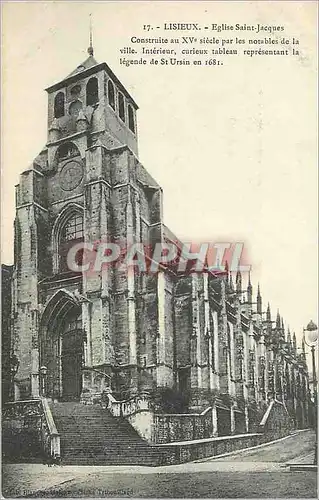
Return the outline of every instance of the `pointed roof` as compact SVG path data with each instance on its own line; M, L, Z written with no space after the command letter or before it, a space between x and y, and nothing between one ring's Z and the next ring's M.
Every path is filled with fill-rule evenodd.
M68 85L75 83L81 79L88 77L102 70L106 71L106 72L113 82L119 89L130 101L137 111L138 105L119 79L118 79L109 66L104 62L99 64L90 52L89 57L82 63L78 66L66 77L62 80L50 86L45 89L48 93L64 88Z
M234 291L232 290L234 290L234 286L233 281L232 273L229 273L229 282L230 290Z
M258 282L257 300L257 312L261 314L262 314L262 299L260 291L260 286Z
M248 280L247 291L251 293L252 293L253 287L252 289L251 279L251 275L250 270L248 276Z
M229 271L229 267L227 259L225 262L225 272L228 273Z
M229 285L229 276L230 278L229 266L228 262L226 259L225 264L224 268L225 268L224 274L225 272L225 277L227 285Z
M270 305L268 301L267 312L267 320L270 321L271 321L271 316Z
M83 71L91 68L98 65L99 64L92 55L88 55L90 56L81 64L74 69L66 78L69 78L73 76L78 74Z
M279 331L281 328L281 319L279 311L279 309L277 309L276 323L276 327Z
M238 269L236 276L236 289L237 293L239 293L240 294L242 290L242 277L240 272Z
M296 335L294 331L293 334L293 346L296 351L297 345Z
M285 330L283 317L281 317L281 326L280 335L282 339L285 339Z
M253 300L253 288L251 283L251 279L250 270L249 272L248 282L247 289L247 302L251 304Z

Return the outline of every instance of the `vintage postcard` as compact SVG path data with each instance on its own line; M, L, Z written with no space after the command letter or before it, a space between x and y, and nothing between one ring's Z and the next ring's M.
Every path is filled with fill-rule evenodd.
M2 6L2 137L2 494L4 498L317 498L317 373L318 361L317 204L318 3L314 1L183 1L19 2L3 1Z

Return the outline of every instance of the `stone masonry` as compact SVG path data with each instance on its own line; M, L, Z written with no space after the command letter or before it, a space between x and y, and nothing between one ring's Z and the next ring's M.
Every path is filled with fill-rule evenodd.
M58 400L79 399L88 393L98 401L105 391L112 391L117 399L125 399L146 391L156 396L162 389L188 395L187 411L201 411L213 403L217 406L216 418L228 412L227 428L219 432L233 433L250 430L272 398L284 402L292 418L299 427L307 425L308 378L304 349L297 355L296 336L286 331L280 314L273 322L269 306L264 312L259 287L256 302L250 280L247 290L242 289L242 276L238 272L234 285L230 272L216 275L212 272L176 274L173 265L153 274L133 273L111 265L95 273L71 271L67 265L67 255L70 245L80 242L111 241L123 245L138 241L152 248L156 242L173 242L178 246L182 244L163 223L161 188L139 161L136 118L137 104L106 63L98 64L91 55L65 79L48 88L48 142L28 169L22 173L16 190L15 263L13 281L12 351L20 361L15 380L15 399L35 398L42 394Z

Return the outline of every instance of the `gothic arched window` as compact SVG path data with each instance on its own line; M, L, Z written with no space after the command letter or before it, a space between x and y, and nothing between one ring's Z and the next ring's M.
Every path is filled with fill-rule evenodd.
M92 106L97 103L98 103L99 99L98 94L98 81L96 77L93 77L88 81L86 89L86 104Z
M59 92L55 97L54 104L54 114L55 118L59 118L65 115L65 97L63 92Z
M83 216L80 214L75 214L67 220L66 224L64 225L61 237L64 241L68 241L82 239L83 237Z
M109 104L115 111L115 95L114 86L111 80L109 80L108 83L108 98Z
M66 272L70 270L67 263L67 258L69 250L76 244L84 240L83 219L83 214L75 212L68 218L61 229L59 241L59 250L60 272ZM82 255L79 251L76 256L76 261L79 266L82 261Z
M134 134L135 132L134 114L133 108L129 103L128 108L128 114L129 128Z
M119 116L124 123L125 121L125 111L124 96L119 91L118 96L118 102Z

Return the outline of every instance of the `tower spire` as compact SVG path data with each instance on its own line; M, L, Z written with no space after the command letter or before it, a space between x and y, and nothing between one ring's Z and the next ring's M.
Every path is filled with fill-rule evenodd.
M296 355L297 352L297 344L295 332L293 332L293 348Z
M268 322L271 322L271 316L270 305L268 301L267 312L266 318Z
M236 276L236 290L239 296L241 294L242 290L242 279L240 271L238 269Z
M285 340L285 334L284 321L282 316L281 318L281 335L280 335L283 340Z
M248 302L251 304L253 300L252 294L253 296L253 290L251 282L251 278L250 271L249 272L248 281L247 292Z
M232 274L230 271L229 276L229 286L231 291L235 290L234 289L234 287Z
M277 309L276 324L277 333L281 334L280 333L281 329L281 319L279 311L279 309Z
M226 259L225 266L225 272L226 282L228 285L229 281L229 267L228 262Z
M292 345L292 341L291 337L290 328L288 327L287 337L287 341L289 350L291 349Z
M92 38L92 16L90 13L90 17L89 34L89 46L87 50L89 56L93 56L94 54Z
M257 302L257 312L260 314L262 314L262 299L260 291L260 286L258 282Z

